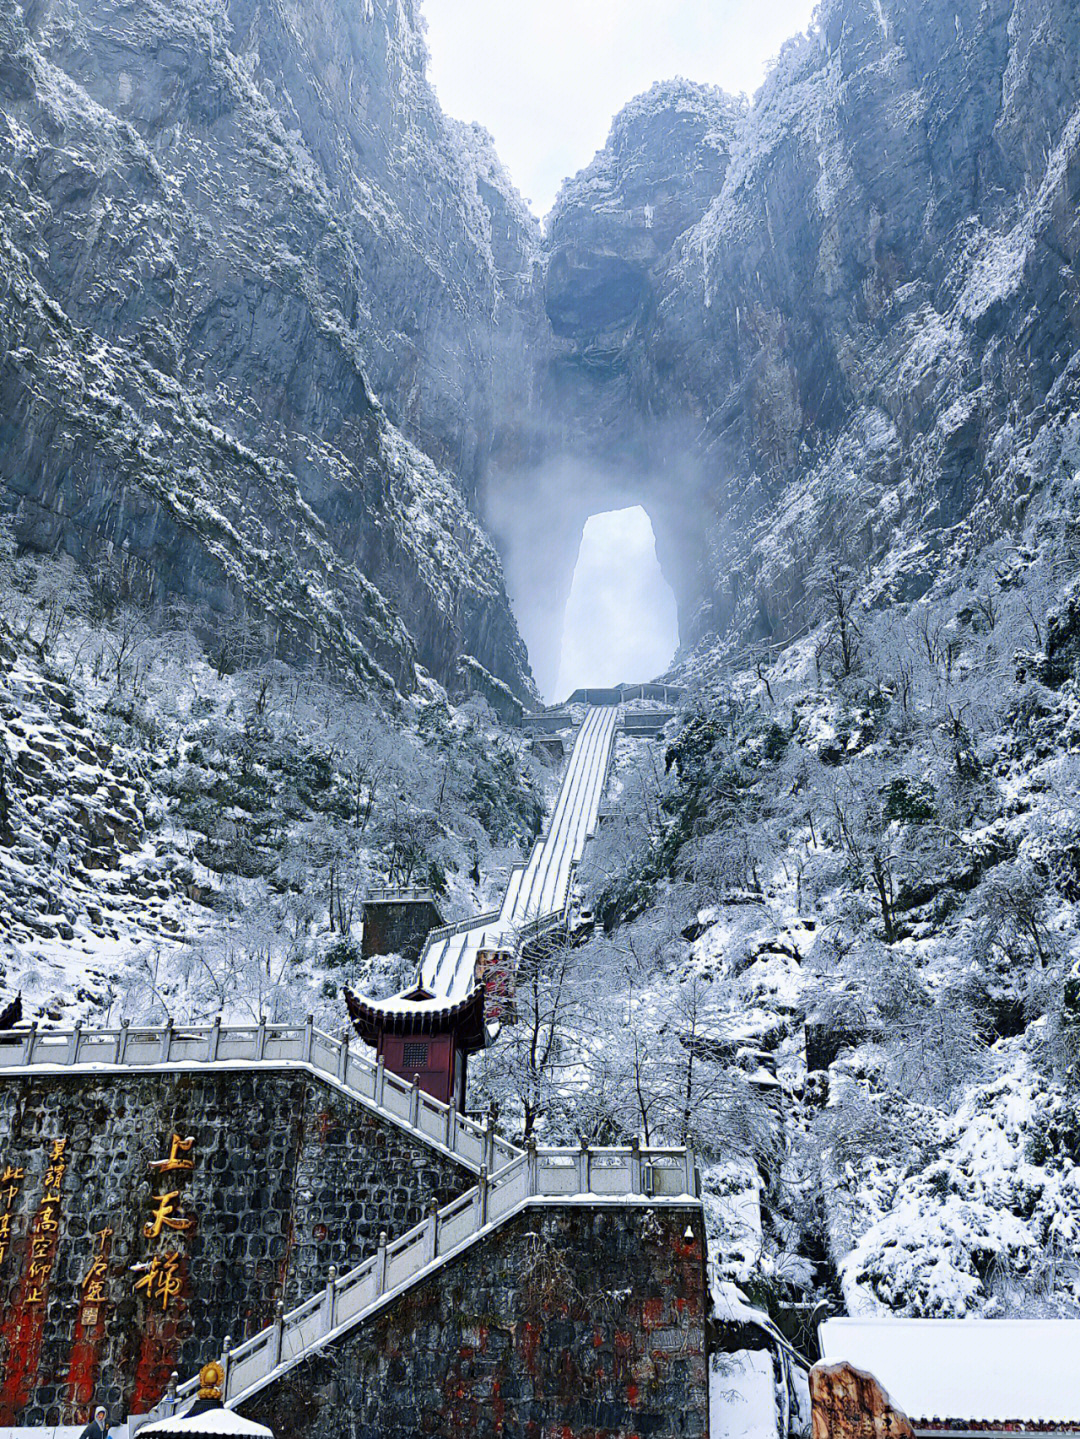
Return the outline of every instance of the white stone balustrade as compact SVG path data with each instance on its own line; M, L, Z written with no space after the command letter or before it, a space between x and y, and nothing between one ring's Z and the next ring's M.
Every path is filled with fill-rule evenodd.
M642 1148L636 1145L618 1148L537 1149L534 1145L491 1177L482 1169L478 1184L390 1243L382 1236L377 1252L343 1276L330 1275L326 1287L243 1343L229 1350L224 1397L227 1407L240 1403L436 1268L482 1238L494 1227L528 1206L547 1203L697 1204L698 1184L692 1152L682 1148ZM133 1417L132 1425L182 1410L199 1385L194 1378L175 1389L151 1415Z
M75 1068L105 1072L218 1069L303 1065L370 1108L449 1153L476 1174L485 1166L493 1173L521 1155L488 1124L479 1123L402 1080L352 1046L350 1031L338 1039L318 1030L309 1017L306 1023L241 1026L167 1024L154 1027L127 1024L103 1029L40 1030L36 1025L0 1036L0 1075Z

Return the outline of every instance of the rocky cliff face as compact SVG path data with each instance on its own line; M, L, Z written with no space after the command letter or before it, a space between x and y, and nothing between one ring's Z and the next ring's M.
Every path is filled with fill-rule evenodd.
M656 367L652 336L661 318L673 247L703 217L722 184L744 108L717 89L677 80L656 85L616 116L607 145L581 173L565 184L547 224L540 331L532 349L536 372L528 430L533 442L528 462L497 453L488 478L487 511L502 548L515 601L538 675L557 672L561 626L549 617L560 616L569 592L582 527L592 513L629 504L643 503L652 516L660 553L685 615L697 604L696 569L701 559L701 510L708 501L704 475L695 453L692 414Z
M464 653L523 696L528 665L508 610L497 558L473 512L482 508L502 548L516 607L549 672L581 527L590 512L636 502L650 510L689 649L790 639L812 619L812 573L830 555L861 573L877 598L914 596L993 536L1012 532L1077 447L1077 173L1080 130L1075 9L1061 0L967 0L928 8L915 0L826 0L812 34L790 43L752 107L683 80L658 85L617 116L607 146L562 192L543 241L482 133L444 118L424 77L423 40L415 1L127 6L114 0L4 0L0 92L0 306L3 437L0 479L24 543L119 562L126 582L161 599L179 594L210 611L265 614L284 652L325 654L409 688L416 660L450 682Z
M122 555L125 583L160 600L178 595L218 615L249 609L269 619L281 650L331 661L410 689L416 660L447 681L464 652L523 695L529 688L527 661L506 602L498 559L470 509L493 403L517 383L503 346L528 283L535 228L481 133L444 119L427 84L415 5L366 0L357 5L166 4L134 7L110 0L36 0L22 8L0 5L0 406L4 425L0 481L23 543L69 551L91 564Z
M732 1035L734 1064L764 1065L790 1157L810 1133L806 1157L777 1167L771 1138L757 1154L767 1233L798 1238L808 1291L841 1293L849 1311L933 1316L1043 1313L1041 1259L1052 1245L1066 1164L1054 1116L1075 1106L1077 782L1073 765L1078 617L1080 84L1078 7L1049 0L824 0L810 36L789 44L753 107L733 117L711 200L642 272L635 240L612 223L602 177L623 164L617 139L564 194L553 218L546 288L558 346L544 381L568 383L567 434L551 427L552 455L565 443L608 478L606 501L645 504L668 543L660 552L681 601L685 675L705 679L666 757L686 803L625 767L616 814L592 851L589 901L625 954L639 935L681 934L655 972L678 977L654 1008L667 1025L691 982L703 979L711 1033ZM642 211L673 165L658 141L636 178ZM659 137L682 98L656 91L644 124ZM680 167L712 160L709 137L688 127ZM1071 1313L1076 1299L1060 1285L1044 1312ZM729 1134L701 1138L701 1151L731 1154ZM604 951L597 941L583 960L597 976ZM658 820L642 819L651 785Z
M959 559L1019 523L1044 485L1076 462L1078 191L1080 171L1080 83L1069 60L1080 38L1075 7L1052 0L972 0L931 7L908 0L826 0L813 33L788 45L755 104L745 112L698 86L659 87L620 116L605 151L563 193L552 217L545 301L555 338L544 379L570 421L548 429L549 458L569 448L606 472L606 503L644 503L652 514L689 645L789 639L809 622L808 575L823 556L836 555L868 576L879 597L913 597Z

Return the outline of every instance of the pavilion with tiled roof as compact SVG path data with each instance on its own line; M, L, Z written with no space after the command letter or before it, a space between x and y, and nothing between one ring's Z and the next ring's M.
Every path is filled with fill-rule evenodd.
M359 1037L374 1048L388 1071L411 1081L415 1077L421 1089L438 1099L464 1110L467 1056L484 1047L487 1039L484 1020L485 992L483 985L476 985L462 998L455 1000L435 996L419 982L411 989L382 1000L358 996L345 988L344 995L350 1017Z

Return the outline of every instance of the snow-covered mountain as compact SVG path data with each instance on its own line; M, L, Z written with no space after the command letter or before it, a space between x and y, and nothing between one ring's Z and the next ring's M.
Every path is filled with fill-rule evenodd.
M749 1264L713 1214L715 1247L728 1271L778 1312L791 1301L933 1316L1075 1314L1080 1285L1071 1246L1080 1218L1077 1063L1080 799L1076 768L1080 463L1079 19L1074 5L1035 0L942 4L916 0L825 0L809 35L788 44L755 102L742 108L702 86L660 85L626 109L594 163L566 185L550 219L545 301L554 336L541 381L560 406L535 487L515 481L512 508L555 505L570 458L584 476L582 505L644 503L680 607L684 649L674 670L696 690L665 755L624 756L619 802L591 857L591 898L608 931L582 958L605 1030L581 1046L577 1122L665 1127L717 1157L743 1156L763 1197L764 1226ZM718 1207L733 1178L717 1169L708 1181ZM687 204L665 230L673 189ZM553 1084L551 1115L566 1106Z
M819 556L840 549L896 596L921 593L949 555L969 552L1022 518L1074 446L1077 95L1074 9L1045 0L927 5L910 0L827 0L810 35L790 42L752 105L684 80L660 83L617 116L606 148L564 187L542 238L482 132L443 117L426 79L421 16L413 3L124 7L109 0L53 0L5 10L0 178L4 217L4 483L22 541L95 560L119 549L134 584L221 611L247 603L272 616L285 652L335 651L408 687L414 657L447 681L464 651L524 694L526 660L506 609L498 563L472 513L492 523L521 605L560 608L583 519L605 504L644 502L678 600L686 646L790 637L806 628L806 578Z
M788 43L754 104L744 109L705 87L679 83L654 87L617 118L605 150L563 189L551 218L545 297L556 345L544 377L559 403L549 446L592 466L607 502L645 503L680 607L684 644L788 639L808 624L806 579L818 556L838 550L873 572L883 593L910 598L927 589L943 569L1022 521L1049 481L1075 464L1078 397L1076 168L1080 162L1080 86L1073 60L1080 38L1075 5L1047 0L962 0L826 0L809 35ZM527 505L531 486L518 482L514 503Z
M360 963L353 918L369 883L421 879L440 890L454 918L483 906L537 829L546 774L478 701L444 706L460 675L510 705L532 686L502 579L500 553L518 605L558 619L587 515L624 503L647 507L680 609L689 704L661 747L621 740L616 794L582 877L606 933L555 958L519 1002L551 1044L508 1042L476 1061L476 1092L551 1136L691 1138L707 1158L713 1253L770 1308L819 1301L928 1314L1074 1312L1080 1291L1073 1240L1079 1226L1080 600L1079 16L1072 0L824 0L809 35L790 42L752 104L679 79L658 84L616 117L608 144L563 190L542 236L481 132L443 117L425 80L421 18L415 0L0 1L0 510L13 516L17 556L0 524L0 978L36 1016L333 1010L340 983L397 983ZM724 1235L732 1194L764 1224Z
M412 4L126 4L80 0L19 6L0 7L0 396L4 425L0 480L21 542L47 552L59 547L92 567L122 558L124 586L160 601L177 596L209 612L206 628L247 610L268 620L285 655L324 655L343 668L413 688L415 661L449 682L464 652L523 695L529 693L528 663L507 606L497 556L470 509L496 395L515 384L511 345L520 288L528 281L537 228L504 175L485 135L443 117L426 82L418 17Z

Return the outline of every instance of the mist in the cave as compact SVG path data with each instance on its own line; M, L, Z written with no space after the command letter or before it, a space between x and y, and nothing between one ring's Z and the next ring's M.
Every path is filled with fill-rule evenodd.
M578 687L641 681L663 672L678 647L678 623L675 598L659 567L651 521L642 506L635 506L591 515L583 531L564 621L559 675L554 697L562 700Z

